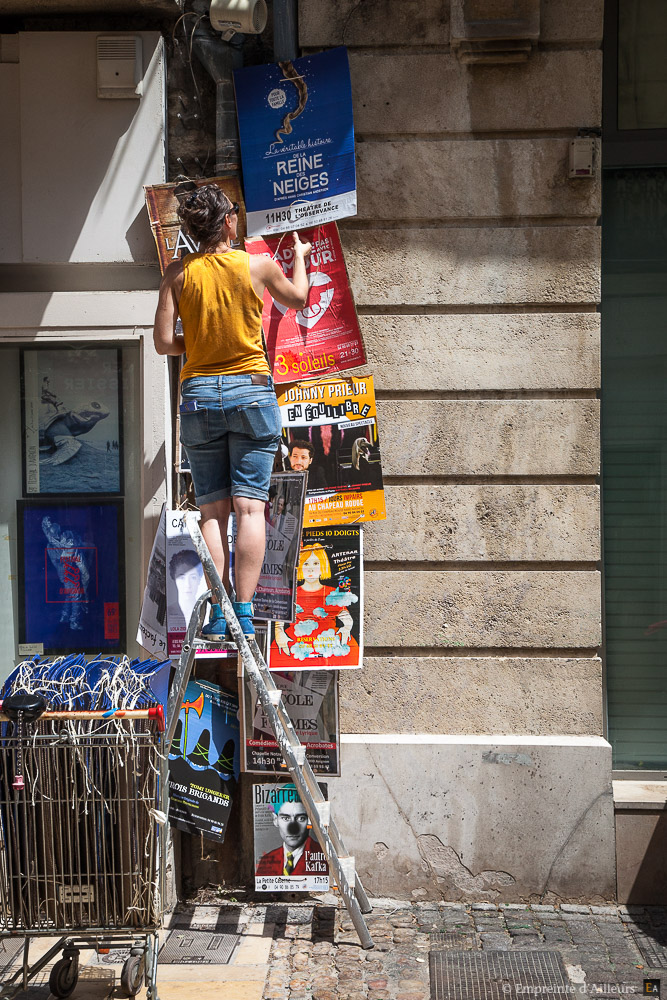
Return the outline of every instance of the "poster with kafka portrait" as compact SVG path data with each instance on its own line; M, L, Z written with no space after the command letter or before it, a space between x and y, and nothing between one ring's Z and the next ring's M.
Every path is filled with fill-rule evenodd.
M77 347L32 347L21 350L21 384L23 436L23 496L54 494L63 495L118 494L122 492L123 447L121 391L121 352L115 348Z
M102 499L91 501L61 499L53 500L30 499L17 501L18 513L19 593L19 643L41 646L44 653L120 653L125 646L124 559L123 505L121 500Z
M326 891L329 887L328 863L320 845L314 837L310 821L294 784L275 784L253 784L254 857L255 863L255 890L261 892L290 891ZM327 786L319 784L320 790L327 799Z

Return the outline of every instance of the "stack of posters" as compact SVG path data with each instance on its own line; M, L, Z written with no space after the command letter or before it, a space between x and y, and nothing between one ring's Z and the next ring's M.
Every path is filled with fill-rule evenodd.
M179 200L186 197L192 190L204 185L213 184L221 188L231 201L239 205L238 228L238 237L241 242L245 234L245 213L239 180L235 177L222 176L202 179L190 179L176 183L168 183L144 187L147 210L157 249L162 274L172 262L181 258L185 254L199 251L199 246L181 228L177 213Z
M103 347L38 345L21 349L22 481L23 499L17 500L19 603L19 656L47 653L120 653L125 646L124 511L124 473L122 352L116 347Z

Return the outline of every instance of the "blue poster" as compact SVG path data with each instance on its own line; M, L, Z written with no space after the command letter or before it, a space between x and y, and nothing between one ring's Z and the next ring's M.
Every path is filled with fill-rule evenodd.
M102 652L121 652L124 644L124 584L122 555L124 543L122 501L114 500L80 501L64 499L18 501L19 561L21 580L20 643L43 644L43 653Z
M356 215L356 188L352 102L347 48L340 47L284 63L248 67L235 71L234 76L241 146L248 235L274 234L308 227Z
M187 833L202 833L206 838L223 842L229 815L240 773L240 731L238 698L214 684L202 681L189 681L169 753L169 820L172 825Z

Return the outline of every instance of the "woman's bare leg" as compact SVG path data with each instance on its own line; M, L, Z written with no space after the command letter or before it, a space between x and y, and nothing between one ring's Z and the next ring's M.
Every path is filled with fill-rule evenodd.
M237 522L237 536L235 554L235 580L236 598L238 602L252 602L257 585L265 554L266 542L265 501L252 498L247 498L235 496L233 501Z
M222 580L225 590L229 595L230 589L229 566L228 522L231 509L231 499L225 499L201 505L200 509L201 517L201 529L204 540L208 548L215 566Z

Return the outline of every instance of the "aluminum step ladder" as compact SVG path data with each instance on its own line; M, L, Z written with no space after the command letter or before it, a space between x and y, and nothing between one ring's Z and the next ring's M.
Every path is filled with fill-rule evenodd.
M183 644L177 673L180 683L170 692L167 715L170 722L167 732L167 747L173 740L179 713L198 648L224 648L237 650L241 657L245 672L252 682L288 769L346 906L363 948L368 949L375 947L362 914L371 912L372 908L356 871L354 857L349 855L330 812L330 802L325 800L306 756L306 749L300 742L282 701L282 693L275 683L254 637L247 638L242 630L204 540L198 523L200 515L195 510L185 513L185 522L205 572L210 588L195 604ZM200 639L209 599L220 604L234 641L228 644Z

